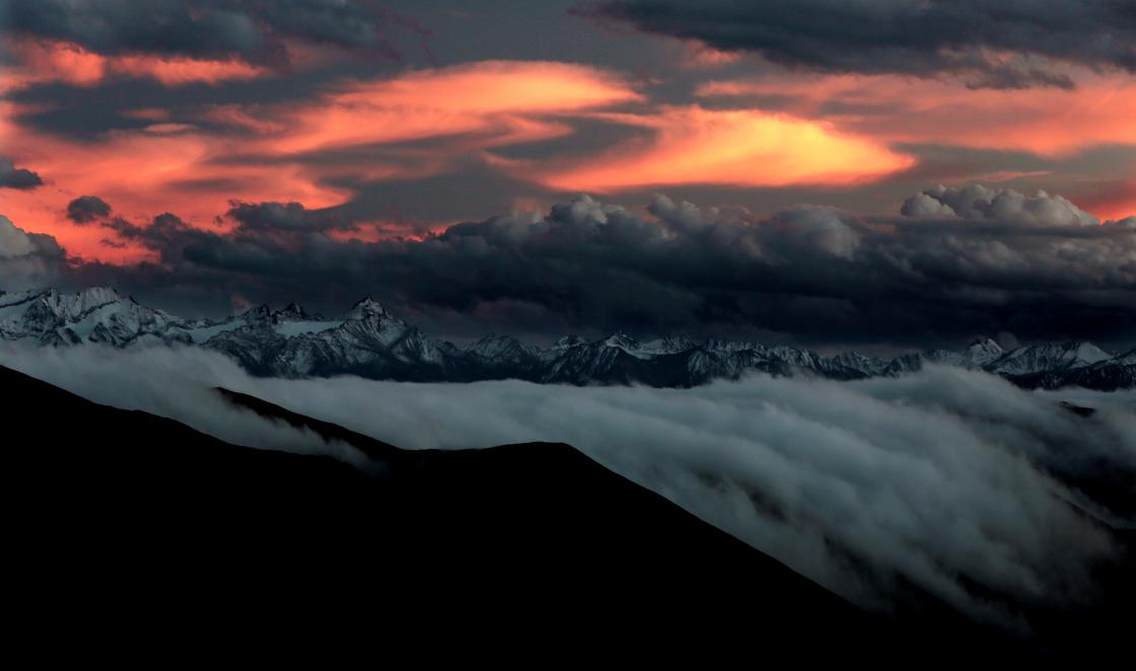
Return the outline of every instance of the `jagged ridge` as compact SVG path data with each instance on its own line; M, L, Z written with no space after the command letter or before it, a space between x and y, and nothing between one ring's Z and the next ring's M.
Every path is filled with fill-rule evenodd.
M592 342L571 335L547 347L537 347L504 335L489 335L464 348L429 337L370 297L357 302L343 317L328 319L293 303L280 310L261 305L224 320L188 320L145 306L108 288L91 288L73 294L50 290L0 294L0 338L56 346L97 343L120 347L140 345L198 345L229 355L252 374L296 378L352 374L370 378L411 381L469 381L513 378L542 383L587 384L641 384L664 387L687 387L758 372L782 376L813 376L844 381L914 372L929 363L984 370L1002 376L1021 386L1051 388L1073 385L1106 390L1136 387L1136 350L1116 356L1086 342L1027 345L1007 351L990 338L977 338L963 350L935 350L903 355L890 360L849 352L827 357L799 347L710 338L701 341L673 336L641 341L620 332Z

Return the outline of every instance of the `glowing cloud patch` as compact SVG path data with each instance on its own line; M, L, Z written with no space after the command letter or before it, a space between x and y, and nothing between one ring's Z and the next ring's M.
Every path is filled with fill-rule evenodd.
M179 86L194 83L216 84L224 81L256 78L267 74L267 70L238 60L210 60L181 57L162 57L146 54L107 56L88 51L77 45L66 42L16 39L10 48L18 57L20 65L5 72L0 90L16 89L40 82L61 81L72 85L87 87L97 85L109 77L151 78L166 86Z
M496 61L414 72L392 79L352 83L321 97L296 104L243 107L231 104L207 108L196 119L205 125L186 124L160 109L128 110L127 117L152 122L143 128L110 132L91 142L80 142L24 128L14 105L0 106L0 141L8 154L32 165L54 188L5 196L4 213L30 230L53 234L75 255L117 262L137 261L147 250L106 246L102 239L113 234L96 226L76 226L62 215L70 198L94 194L112 204L116 214L142 224L157 214L170 211L194 225L206 226L228 209L229 200L302 202L313 209L341 204L351 196L348 189L328 186L328 178L343 177L369 181L419 178L442 172L453 162L493 147L569 134L573 129L556 116L642 99L639 94L617 76L589 67L561 63ZM159 59L137 59L126 65L135 76L151 76L169 85L223 75L229 71ZM435 147L404 149L384 158L369 154L333 161L305 161L304 153L439 137L447 138ZM243 131L237 140L231 131Z
M37 82L59 81L78 86L93 86L106 76L107 66L105 57L87 51L78 46L63 42L44 42L16 39L8 43L7 48L17 56L20 65L7 67L0 71L0 90L17 89Z
M1136 218L1136 181L1120 184L1110 189L1105 189L1102 193L1092 194L1085 199L1087 208L1103 220L1121 220L1129 218Z
M610 121L651 129L655 134L648 142L627 142L602 155L542 176L540 181L556 189L607 192L639 187L684 184L717 184L739 186L783 186L801 184L851 184L875 179L913 165L913 160L869 140L839 132L825 124L754 110L710 110L695 106L663 108L655 115L599 115Z
M754 80L710 81L697 88L696 95L704 99L754 99L759 106L766 100L777 100L779 108L799 117L829 121L839 128L884 142L930 143L988 149L1025 150L1044 155L1062 155L1089 147L1107 144L1136 144L1136 124L1132 110L1136 109L1136 79L1086 71L1078 72L1076 89L973 90L960 83L944 80L928 80L890 75L771 76Z
M113 72L137 78L149 77L167 86L175 86L198 82L202 83L215 84L223 81L251 79L265 75L267 70L239 61L202 60L183 58L160 58L149 56L125 56L110 60L110 67Z
M300 107L282 120L289 130L264 150L276 153L293 153L358 144L389 142L470 133L491 133L500 137L487 146L551 138L569 132L563 125L531 118L535 115L554 114L595 108L642 99L626 82L604 71L580 65L551 62L523 62L491 61L416 72L395 79L351 84L321 100Z
M719 50L696 40L691 40L683 42L684 53L679 65L685 69L710 69L732 64L741 60L742 56L741 52Z
M120 262L136 261L148 254L140 249L108 247L101 242L113 234L97 226L76 226L64 217L68 201L82 195L97 195L112 205L116 214L141 223L167 210L195 224L205 225L227 210L230 199L263 200L300 200L316 208L342 203L349 193L319 185L317 176L297 164L226 163L215 160L231 153L232 146L225 138L161 123L141 130L113 132L96 142L78 142L30 130L12 122L13 107L0 104L0 143L7 151L34 166L50 187L3 195L3 213L26 230L54 234L70 253L88 258Z

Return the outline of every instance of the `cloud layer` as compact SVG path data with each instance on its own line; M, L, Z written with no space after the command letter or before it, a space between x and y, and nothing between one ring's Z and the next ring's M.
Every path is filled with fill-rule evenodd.
M1007 332L1024 339L1100 338L1106 341L1129 338L1136 323L1136 219L1101 222L1061 196L976 186L931 188L906 200L901 217L865 217L822 206L798 206L765 218L739 208L706 208L658 195L643 214L585 197L554 206L545 215L517 214L458 224L420 238L368 240L358 238L358 221L293 203L235 203L223 225L202 230L167 212L144 224L106 216L91 230L113 243L142 249L151 259L140 265L116 266L88 263L60 270L72 285L110 284L160 300L163 288L196 291L200 299L226 303L234 295L257 301L303 300L322 312L336 313L362 294L374 293L408 318L428 321L455 314L478 322L477 332L543 325L544 332L625 330L640 335L665 331L776 334L813 343L866 341L922 344Z
M590 156L569 167L555 169L541 179L550 186L562 190L609 192L639 187L685 184L718 184L773 187L806 184L846 185L872 181L913 166L914 160L868 138L847 134L811 121L758 110L716 110L695 106L665 108L651 115L606 115L605 120L650 130L653 135L650 142L631 140L618 145L598 156Z
M743 3L715 0L696 4L665 0L609 0L585 5L584 13L627 22L645 31L700 41L720 51L755 51L774 63L831 72L894 73L920 76L961 75L975 88L1074 87L1074 83L1059 65L1066 62L1136 72L1136 10L1128 3L1111 0L1088 0L1073 4L1056 0L1021 0L1009 3L986 0L889 0L885 2L846 2L839 0L760 1Z
M1136 475L1136 419L1133 393L1080 394L1076 400L1099 410L1091 419L1061 410L1052 396L1021 391L987 374L931 368L911 377L853 383L757 378L687 390L632 388L564 388L507 381L466 385L413 385L353 379L287 381L250 378L222 356L195 350L109 350L87 347L48 351L4 348L0 361L104 403L171 416L224 439L256 446L321 449L311 436L281 437L250 414L225 408L207 389L220 384L409 448L456 448L535 440L566 441L862 605L886 606L905 581L971 615L1013 625L1024 608L1073 605L1093 598L1092 568L1115 551L1099 519L1109 518L1088 487L1079 493L1059 483L1084 474L1087 462L1069 454L1071 444L1114 473Z
M286 0L267 3L236 0L153 0L146 3L145 12L130 0L40 0L25 2L17 0L6 4L5 29L17 34L68 42L100 54L153 54L167 57L184 56L206 59L240 58L252 62L279 63L288 59L287 44L290 39L349 48L389 49L383 31L398 22L395 14L371 8L369 3L337 0Z
M348 0L156 0L137 12L138 0L6 2L0 51L0 147L16 165L1 180L32 186L31 170L52 188L4 189L4 214L27 230L53 234L73 255L119 264L149 257L138 247L109 243L65 216L69 201L95 194L136 225L168 210L195 227L208 229L233 201L300 203L312 210L335 207L367 225L352 233L363 239L422 233L459 221L563 200L582 190L643 202L658 187L695 202L731 202L768 213L794 202L832 203L872 213L928 183L982 181L1063 193L1100 217L1126 216L1136 202L1129 174L1136 163L1135 81L1126 60L1131 52L1131 11L1125 3L1097 0L1076 5L1038 0L1015 2L752 2L748 3L590 2L490 3L456 12L444 2Z

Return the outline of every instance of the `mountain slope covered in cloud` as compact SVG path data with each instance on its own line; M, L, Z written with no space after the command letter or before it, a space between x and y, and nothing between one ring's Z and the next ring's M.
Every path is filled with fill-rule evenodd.
M14 478L4 495L25 507L9 529L11 567L21 578L9 593L9 605L30 617L48 616L59 599L92 635L112 628L99 613L103 600L113 602L133 629L193 627L199 610L216 627L239 611L241 632L284 620L350 619L352 626L401 637L383 644L389 650L421 638L454 642L509 633L530 645L602 648L591 636L617 636L619 647L649 645L660 635L675 636L670 652L695 653L712 640L732 650L756 630L773 637L766 649L801 652L818 627L838 649L815 650L809 657L865 652L902 633L914 642L943 635L929 625L950 625L953 633L1010 647L1012 642L950 617L909 624L866 613L655 494L611 472L567 445L537 443L455 451L405 451L245 396L214 394L226 416L278 427L240 446L220 441L169 419L95 404L1 366L0 385L11 397L7 409L25 420L23 427L6 427L3 460ZM280 452L277 437L302 426L313 445L327 439L350 442L366 459L352 466L324 455ZM739 599L762 605L742 621L722 604ZM66 416L48 436L33 428L50 416ZM590 640L579 640L578 617L587 617ZM623 631L630 620L644 633ZM310 637L322 624L307 624Z
M464 385L388 383L352 378L295 381L250 377L229 359L195 348L84 348L6 349L0 362L103 403L173 417L227 441L256 445L264 418L235 412L212 390L219 385L408 449L455 448L534 441L563 441L865 608L903 611L929 602L1000 629L1060 638L1088 633L1089 625L1113 632L1114 616L1130 598L1131 531L1136 520L1136 399L1131 392L1027 392L985 373L934 367L909 376L849 382L758 377L683 390L634 387L568 387L508 381ZM302 439L279 445L300 452L333 450L340 458L358 461L357 449L340 440Z

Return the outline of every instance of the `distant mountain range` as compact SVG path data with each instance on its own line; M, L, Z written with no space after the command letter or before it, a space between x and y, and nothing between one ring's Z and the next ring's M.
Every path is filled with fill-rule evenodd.
M490 335L464 347L431 337L397 317L372 298L361 299L344 315L330 319L293 304L281 309L260 306L224 320L187 319L143 305L108 288L92 288L70 294L53 289L0 294L0 339L28 341L52 347L96 342L116 347L177 344L202 347L227 354L254 375L296 378L353 374L368 378L410 381L470 381L513 378L541 383L586 384L640 384L662 387L687 387L758 372L781 376L813 376L827 379L852 380L911 373L930 363L985 370L1026 388L1057 388L1071 386L1108 390L1136 387L1136 350L1116 355L1087 342L1036 344L1005 350L991 338L978 338L963 350L932 350L886 359L850 352L828 357L799 347L712 338L701 340L672 336L639 341L622 333L591 341L570 335L547 347L533 346L510 336Z

